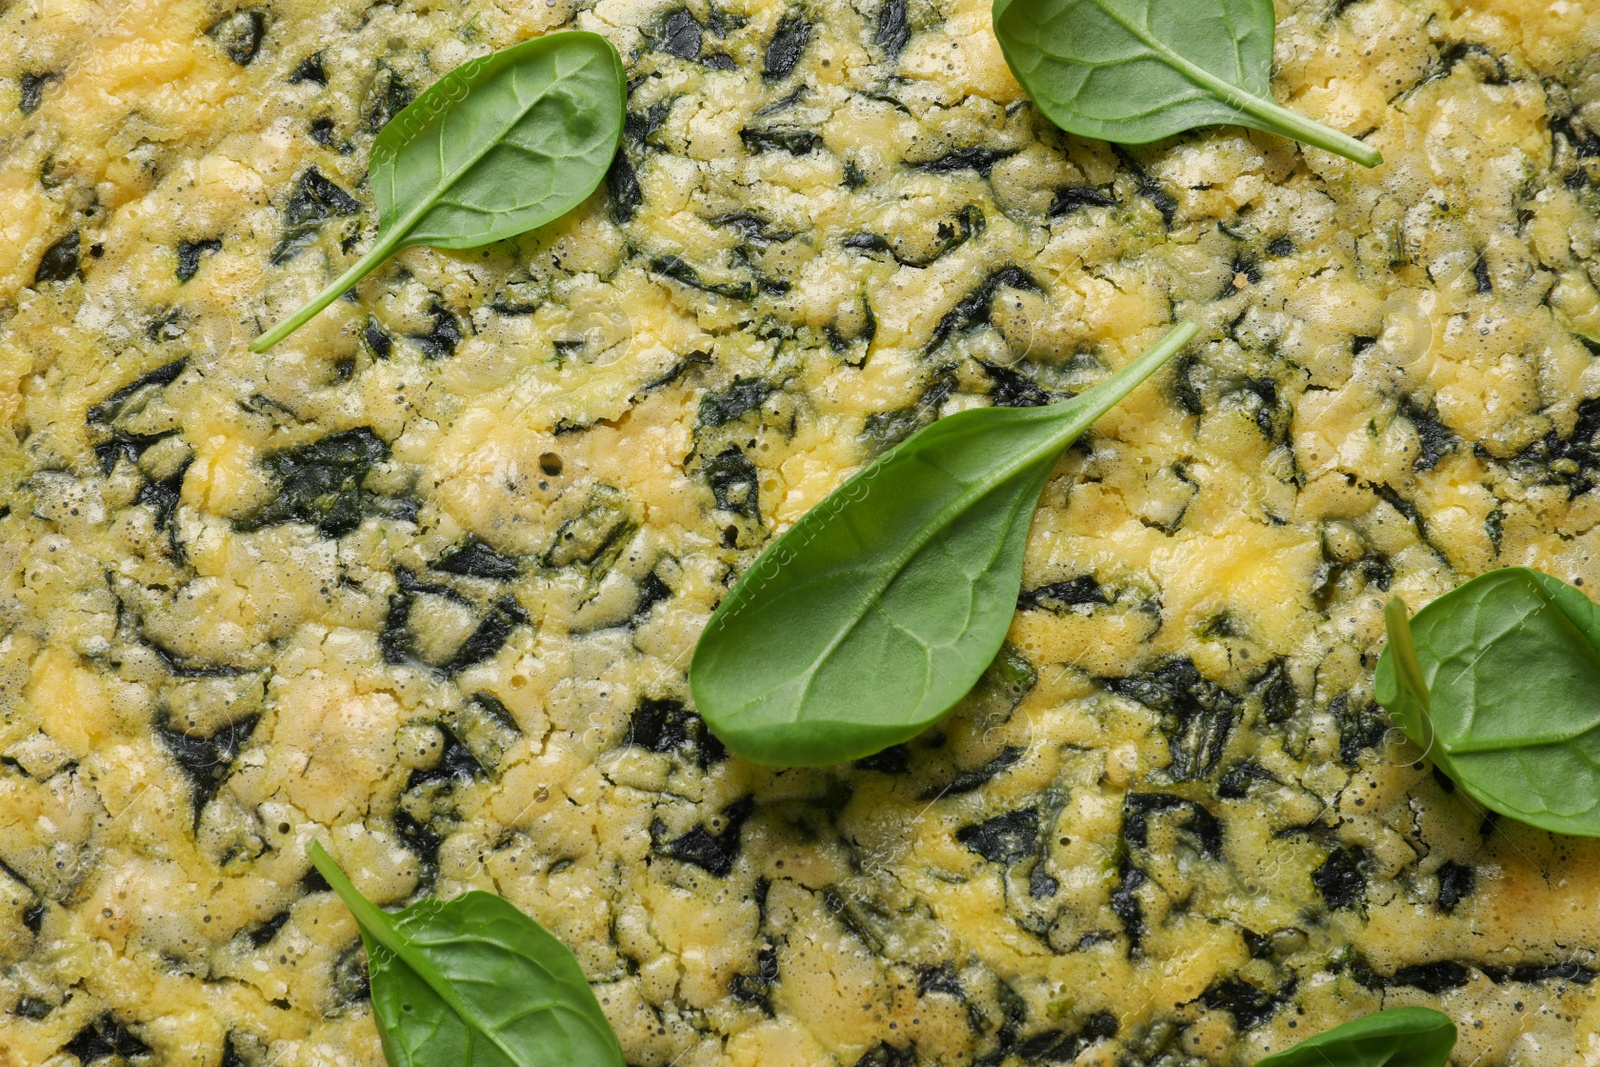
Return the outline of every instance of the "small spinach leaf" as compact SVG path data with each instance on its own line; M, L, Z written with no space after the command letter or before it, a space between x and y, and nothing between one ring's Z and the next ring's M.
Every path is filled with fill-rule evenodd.
M1489 572L1434 600L1410 619L1398 597L1385 608L1389 641L1377 665L1374 694L1404 730L1465 793L1495 812L1553 832L1600 837L1600 665L1600 607L1573 586L1533 569L1514 567Z
M1196 127L1215 124L1239 124L1288 137L1334 152L1371 168L1381 162L1380 152L1364 143L1280 106L1271 95L1270 75L1275 18L1271 0L993 0L993 23L1004 55L1016 77L1049 119L1070 133L1120 143L1145 143Z
M865 757L914 736L940 717L973 686L1000 648L1017 607L1025 543L1040 494L1063 451L1097 419L1188 343L1199 328L1186 322L1103 384L1065 402L1033 408L985 408L956 413L918 432L853 476L769 546L712 614L689 667L691 690L704 719L730 750L755 761L778 765L820 766Z
M375 247L301 309L253 342L250 350L262 353L293 332L399 249L420 244L449 249L472 248L522 233L560 217L587 198L604 178L620 142L625 112L626 82L619 56L606 38L586 31L569 31L531 40L467 63L443 76L383 128L371 150L370 177L381 221Z
M427 898L390 915L366 900L317 841L307 848L315 866L356 918L368 956L373 1009L385 1055L391 1067L550 1067L624 1067L620 1046L577 961L564 945L505 899L475 890L446 901Z
M1404 1007L1379 1011L1343 1024L1258 1061L1258 1067L1444 1067L1457 1038L1456 1028L1448 1016L1429 1008Z

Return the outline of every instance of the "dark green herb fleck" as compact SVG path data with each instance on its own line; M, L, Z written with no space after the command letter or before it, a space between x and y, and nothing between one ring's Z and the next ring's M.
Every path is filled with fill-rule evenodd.
M202 253L215 253L222 250L222 242L218 239L205 239L197 241L180 241L177 250L177 263L176 276L180 281L186 282L192 279L198 270Z
M24 115L31 115L41 104L44 91L50 82L59 76L52 73L37 74L33 73L23 73L20 78L20 109Z
M80 259L80 231L74 230L58 240L45 251L36 269L34 284L69 281L77 275Z
M240 10L214 24L208 32L232 61L242 66L247 65L254 59L259 49L266 30L266 17L263 12L254 10Z
M61 1050L77 1057L81 1063L88 1064L106 1057L115 1056L130 1059L150 1053L150 1048L130 1031L123 1023L107 1011L87 1022Z

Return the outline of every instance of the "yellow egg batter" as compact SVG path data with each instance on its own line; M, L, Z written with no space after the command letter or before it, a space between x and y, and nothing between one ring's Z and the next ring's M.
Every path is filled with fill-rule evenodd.
M0 0L0 1064L380 1065L354 921L309 868L304 845L316 836L380 905L480 888L504 895L573 947L635 1066L1240 1065L1378 1006L1432 1004L1458 1022L1463 1066L1600 1064L1600 846L1488 818L1392 733L1370 690L1387 597L1418 605L1483 570L1516 563L1600 583L1600 8L1591 0L1283 0L1273 86L1286 105L1368 140L1386 159L1374 170L1267 135L1220 127L1128 149L1062 135L1028 103L1002 61L983 0L466 0ZM692 712L683 670L707 614L765 542L865 460L938 415L974 405L1040 403L1101 381L1183 316L1203 324L1201 340L1086 435L1044 492L1009 645L976 694L923 738L852 767L780 772L729 758ZM407 250L266 356L245 347L366 250L378 223L364 175L373 133L436 77L472 57L566 25L604 33L622 52L631 84L624 150L604 187L566 220L475 252Z

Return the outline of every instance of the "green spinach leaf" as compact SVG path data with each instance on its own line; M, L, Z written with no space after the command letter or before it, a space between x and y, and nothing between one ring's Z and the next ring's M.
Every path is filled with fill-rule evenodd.
M1456 1041L1457 1029L1449 1017L1430 1008L1403 1007L1379 1011L1343 1024L1260 1060L1256 1067L1444 1067Z
M1376 669L1375 694L1401 727L1465 793L1493 811L1549 831L1600 837L1600 656L1600 607L1575 587L1535 570L1518 567L1491 571L1434 600L1409 620L1403 603L1393 599L1385 611L1389 640Z
M604 178L619 145L625 113L626 82L619 56L604 36L572 30L531 40L467 63L443 76L384 127L373 144L369 173L381 220L374 248L301 309L252 343L251 351L264 352L293 332L399 249L416 245L463 250L522 233L560 217L587 198Z
M1364 143L1282 107L1272 98L1270 75L1275 22L1273 0L993 0L993 23L1004 55L1016 77L1049 119L1068 132L1122 144L1146 143L1195 127L1216 124L1238 124L1289 137L1334 152L1371 168L1381 162L1380 152Z
M717 608L698 643L690 668L690 687L699 709L716 736L740 756L768 764L818 766L864 757L915 735L941 716L972 687L999 650L1016 610L1026 538L1040 494L1063 451L1092 423L1188 343L1199 328L1186 322L1106 382L1073 399L1040 408L985 408L959 412L924 428L854 475L767 547Z
M314 864L356 918L367 953L374 1015L390 1067L624 1067L620 1046L577 961L563 944L503 898L476 891L445 901L425 898L391 916L365 899L317 841L307 849Z

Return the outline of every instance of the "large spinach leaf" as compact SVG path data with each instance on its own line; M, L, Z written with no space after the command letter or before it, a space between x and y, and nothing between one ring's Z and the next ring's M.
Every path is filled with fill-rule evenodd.
M417 244L461 250L519 234L560 217L587 198L604 178L619 144L625 112L626 82L619 56L606 38L586 31L569 31L531 40L467 63L443 76L385 126L374 142L369 171L381 221L374 247L301 309L252 343L252 351L264 352L293 332L399 249Z
M374 1013L385 1054L392 1067L624 1067L620 1046L577 961L563 944L507 901L488 893L470 892L446 901L424 899L391 916L364 898L319 843L313 841L308 850L314 864L356 918L367 953Z
M1270 75L1275 22L1273 0L993 0L994 28L1009 66L1046 116L1067 132L1119 143L1145 143L1196 127L1215 124L1243 125L1289 137L1334 152L1370 167L1382 162L1380 152L1364 143L1282 107L1272 98Z
M1398 598L1385 609L1389 640L1376 669L1375 694L1404 730L1464 792L1495 812L1555 832L1600 837L1600 607L1571 585L1535 570L1517 567L1489 572L1434 600L1410 619Z
M1257 1067L1442 1067L1447 1061L1457 1038L1456 1028L1448 1016L1429 1008L1404 1007L1379 1011L1343 1024L1258 1061Z
M862 757L912 737L936 720L970 689L997 653L1016 610L1027 533L1042 490L1063 451L1093 422L1187 344L1198 328L1186 322L1104 383L1071 400L1036 408L982 408L950 415L913 435L844 483L766 549L717 608L698 643L690 668L690 687L703 718L731 751L773 765L825 765Z

